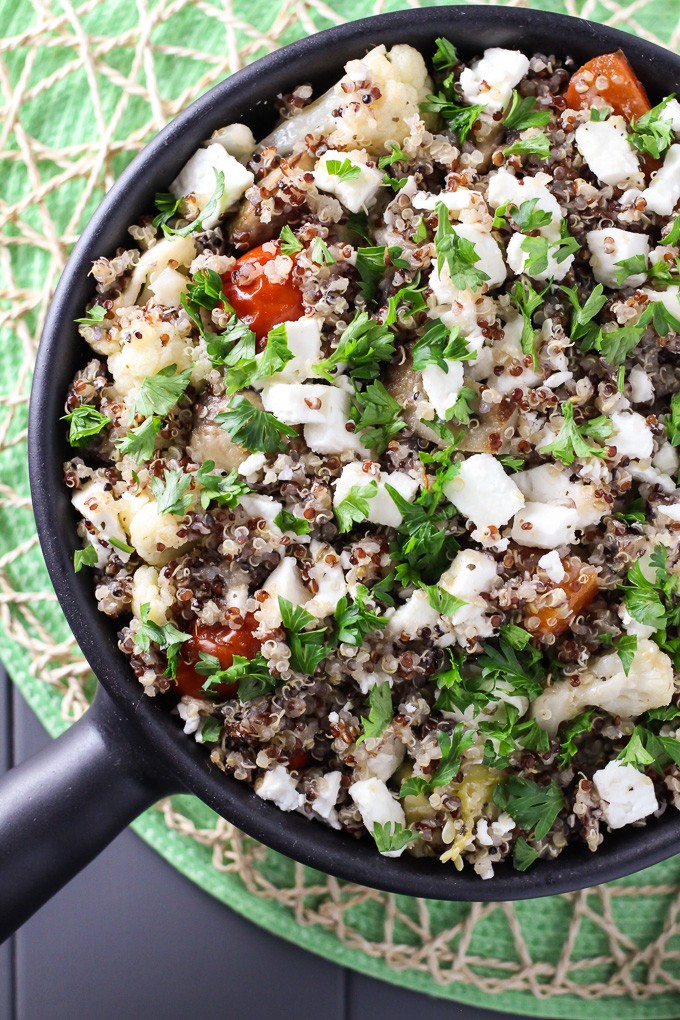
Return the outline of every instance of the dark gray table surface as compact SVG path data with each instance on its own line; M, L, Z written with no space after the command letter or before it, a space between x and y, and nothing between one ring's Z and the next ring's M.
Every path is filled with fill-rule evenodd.
M508 1014L478 1010L395 987L355 973L321 959L254 926L189 882L131 832L126 831L95 861L0 948L0 1020L135 1020L144 1018L220 1020L396 1020L509 1020ZM41 748L50 738L0 669L0 773Z

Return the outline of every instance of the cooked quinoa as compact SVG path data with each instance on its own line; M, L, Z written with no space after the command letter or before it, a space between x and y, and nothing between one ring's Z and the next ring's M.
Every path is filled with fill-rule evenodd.
M488 879L508 855L521 870L582 840L595 852L607 832L680 807L680 711L674 672L680 664L680 493L676 482L680 436L680 105L671 95L653 108L622 54L603 55L576 71L571 60L493 48L467 65L442 38L433 54L382 45L348 64L338 85L316 100L307 84L280 98L281 122L257 144L247 126L234 123L214 133L130 232L131 246L93 263L96 294L78 329L95 355L76 376L65 400L74 455L64 470L80 520L75 569L92 568L98 609L119 621L119 643L146 694L160 697L215 764L274 805L370 840L383 855L435 857Z

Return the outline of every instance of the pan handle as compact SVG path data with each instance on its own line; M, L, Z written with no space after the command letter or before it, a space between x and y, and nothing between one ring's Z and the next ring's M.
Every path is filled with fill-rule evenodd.
M180 783L160 768L152 774L135 742L135 732L105 690L99 686L92 706L77 723L44 750L7 773L0 781L0 942L7 938L43 904L103 850L132 820L162 797L179 791Z

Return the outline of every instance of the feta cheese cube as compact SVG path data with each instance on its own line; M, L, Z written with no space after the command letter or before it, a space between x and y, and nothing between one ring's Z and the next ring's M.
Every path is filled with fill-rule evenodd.
M445 485L444 492L446 496L464 516L473 521L477 529L472 536L481 542L484 537L484 529L498 529L505 525L525 503L524 497L510 476L506 474L500 462L491 454L482 453L470 456L462 462L458 475Z
M430 605L426 591L419 589L402 605L398 607L390 618L385 631L386 635L398 639L402 634L406 636L408 640L414 639L423 628L433 628L440 621L440 613Z
M662 290L657 291L650 289L643 289L643 293L647 296L649 301L660 301L674 317L680 319L680 285L671 285Z
M636 233L614 227L588 231L586 238L591 254L590 265L596 280L605 286L617 289L621 286L635 288L641 286L646 281L646 272L627 276L620 286L617 282L617 273L621 268L617 263L637 255L645 255L645 265L649 251L649 237L645 234Z
M334 507L347 497L353 486L365 486L373 480L377 482L377 494L368 500L369 512L367 520L372 523L398 528L402 521L402 516L385 486L389 483L406 501L413 502L420 483L404 472L381 472L377 465L369 472L364 471L361 463L354 462L344 467L340 476L335 483Z
M374 777L351 784L349 788L349 793L360 813L364 825L371 835L376 822L382 825L399 823L405 826L405 814L399 801L390 791L384 782ZM392 857L399 857L403 853L403 849L385 852L383 856Z
M561 558L557 550L553 549L538 560L538 566L545 571L548 576L554 583L559 584L564 578L566 574Z
M673 521L680 523L680 503L675 502L667 505L657 505L657 509L659 513Z
M654 444L653 435L643 416L636 412L625 411L611 415L614 428L612 435L606 441L608 445L614 445L617 450L617 457L627 457L631 459L644 460L651 458Z
M383 185L383 172L366 165L366 153L359 150L344 152L329 149L317 163L313 172L316 186L320 190L335 195L349 211L355 213L374 204L379 190ZM342 163L347 160L360 171L357 176L344 180L339 176L330 172L328 168L329 161Z
M603 817L611 829L617 829L637 821L656 811L659 807L652 780L632 765L613 760L609 762L605 768L597 771L593 774L593 783L602 802Z
M321 351L321 334L322 318L304 316L297 320L284 323L288 348L293 357L285 364L281 370L264 379L258 380L253 384L257 390L275 383L301 383L310 378L315 378L314 366L319 362Z
M444 310L437 310L433 313L433 317L439 317L449 329L458 327L465 336L477 328L477 294L470 289L461 290L453 286L448 265L444 264L440 273L436 264L434 264L428 281L435 300Z
M305 609L318 619L322 619L335 611L339 600L347 594L347 585L345 575L340 561L331 547L317 541L311 541L310 546L310 551L315 563L309 570L310 581L315 582L317 589L316 595L305 605Z
M605 121L588 121L577 128L575 134L576 145L591 171L602 183L617 186L628 183L635 184L639 176L639 166L636 153L628 138L625 119L619 116L613 116Z
M503 259L502 251L498 243L489 232L483 231L479 226L472 224L456 224L453 228L456 234L473 244L478 258L475 268L485 273L489 279L485 281L486 287L490 290L501 285L506 280L507 272Z
M512 529L512 539L520 545L535 548L545 548L574 542L576 530L579 526L579 512L574 508L556 504L548 504L529 501L515 516Z
M447 371L445 371L435 364L428 364L422 371L422 382L428 401L433 407L437 416L442 419L446 420L459 395L464 383L464 371L463 362L446 359Z
M341 785L342 775L341 771L332 771L318 777L313 781L314 797L312 804L314 814L328 823L334 828L341 828L335 809Z
M224 188L213 213L202 221L202 227L207 228L214 227L223 214L237 202L254 181L254 175L249 171L220 144L213 143L195 153L172 183L169 190L177 198L194 195L199 209L202 210L215 190L217 174L221 172L224 176Z
M506 256L508 264L516 275L525 273L533 279L540 282L546 282L552 279L560 281L567 275L574 261L575 255L570 254L560 262L555 256L559 249L549 243L547 254L547 264L545 269L539 272L527 270L527 265L530 255L522 246L526 240L526 235L519 233L514 233L507 245Z
M561 208L556 198L552 195L547 186L553 180L550 175L540 172L533 177L529 176L519 179L502 166L489 180L488 191L488 200L491 208L498 208L506 203L520 207L523 202L537 199L535 208L550 214L551 222L539 230L542 235L554 241L560 239L560 225L563 218Z
M641 193L647 204L647 210L663 216L670 216L674 210L680 198L680 144L675 144L670 146L665 156L663 166L654 174L648 187Z
M106 563L114 550L109 543L112 537L127 545L127 536L120 522L115 497L104 488L102 484L95 480L87 483L75 492L71 500L73 506L92 527L87 529L86 536L88 541L97 551L97 566L103 567ZM116 549L115 554L124 562L128 562L129 554Z
M641 367L636 365L630 371L628 375L628 379L631 389L631 402L634 404L651 402L654 398L654 386L650 377Z
M497 563L490 554L472 549L460 551L451 566L441 577L438 583L447 592L464 602L450 617L446 617L459 644L465 648L469 637L486 637L493 633L488 614L490 607L483 595L491 592L498 584ZM439 641L442 645L449 642Z
M680 132L680 103L677 99L673 98L666 105L659 115L660 119L669 121L675 134Z
M325 422L324 400L327 395L328 386L321 384L274 382L268 380L262 390L262 403L265 410L271 413L282 422L288 425L294 425L314 423L321 423Z
M459 187L452 191L443 191L436 194L420 191L415 192L412 199L413 209L433 211L439 202L443 203L449 212L457 216L463 211L480 201L481 197L478 193L464 187Z
M321 417L304 425L304 436L307 446L313 451L319 454L340 454L354 452L363 457L369 457L369 450L362 444L359 433L355 431L353 422L349 429L350 394L338 386L333 385L324 387L324 391L320 398L322 402L320 411Z
M656 469L667 474L675 474L680 466L680 460L677 449L668 442L664 442L653 458L652 463Z
M271 531L276 535L280 535L281 531L275 523L275 518L283 510L283 505L270 496L252 493L242 496L240 500L240 506L249 518L260 518L266 521Z
M283 765L278 765L266 772L255 788L256 794L263 800L272 802L282 811L288 812L298 809L304 801L304 795L297 792L295 780Z
M262 586L262 590L268 593L270 598L261 605L258 618L261 628L264 623L267 629L274 629L282 625L281 614L278 602L279 595L296 606L303 606L312 598L311 593L303 584L299 568L292 556L284 556Z
M460 83L464 98L468 104L485 106L488 112L493 113L503 111L510 102L513 89L529 71L529 61L525 55L517 50L511 50L498 47L486 49L482 58L463 70L460 76Z

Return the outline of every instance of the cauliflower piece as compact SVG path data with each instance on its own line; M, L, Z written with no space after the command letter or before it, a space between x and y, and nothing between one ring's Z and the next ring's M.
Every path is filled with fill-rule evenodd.
M673 666L669 657L651 640L640 637L627 677L617 652L610 652L592 661L589 669L582 677L579 687L572 687L568 680L558 682L549 687L532 703L532 714L538 724L553 736L562 722L572 719L589 706L595 706L620 717L635 719L645 711L668 705L674 694Z
M126 508L127 526L130 542L142 559L153 566L162 566L181 555L190 548L191 542L177 533L183 529L184 518L176 515L158 512L156 501L143 496L126 493L122 496L120 501Z
M110 538L114 538L127 545L127 538L119 517L120 506L112 493L106 490L101 482L95 479L89 482L74 493L71 503L89 525L86 529L87 540L97 551L97 566L104 567L111 554ZM124 562L128 561L130 554L117 549L115 554Z
M145 379L174 364L178 373L188 368L192 369L191 381L196 386L208 375L212 367L207 356L200 347L194 348L190 336L190 325L187 319L167 322L145 314L139 309L140 314L132 319L127 341L119 351L110 355L108 365L116 389L130 407L134 402L138 391Z
M215 131L211 137L210 143L219 144L232 156L236 158L242 164L247 164L252 157L256 146L254 135L249 127L241 123L233 123Z
M652 780L632 765L613 760L606 767L595 772L593 776L593 783L602 802L603 817L611 829L617 829L637 821L658 810L658 804Z
M167 588L161 589L159 582L159 570L152 566L141 566L135 571L133 578L131 607L134 616L141 619L141 608L144 604L149 606L148 615L149 620L159 626L163 626L169 622L168 611L173 603L173 597Z
M179 266L190 267L196 253L194 243L191 237L174 236L157 242L143 254L134 268L128 281L115 303L116 308L133 305L137 303L144 286L156 280L168 266L175 269Z

